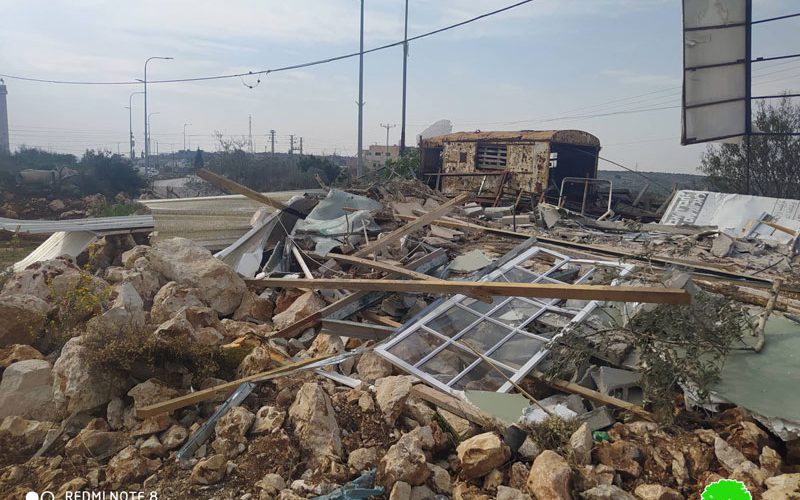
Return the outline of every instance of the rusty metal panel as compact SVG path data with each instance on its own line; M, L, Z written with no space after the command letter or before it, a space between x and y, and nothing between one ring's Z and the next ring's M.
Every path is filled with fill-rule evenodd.
M548 131L498 131L476 132L459 132L430 138L421 141L421 147L440 147L447 143L489 141L502 143L523 142L559 142L580 145L600 146L600 141L596 136L580 130L552 130Z

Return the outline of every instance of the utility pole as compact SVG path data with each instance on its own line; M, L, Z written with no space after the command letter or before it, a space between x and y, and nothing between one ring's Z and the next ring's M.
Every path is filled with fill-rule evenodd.
M300 155L303 155L303 137L300 137L299 140L299 151Z
M129 97L129 105L127 108L129 111L129 134L130 154L130 158L132 162L135 158L135 153L134 149L135 145L134 137L132 129L132 96L145 93L140 91L131 93Z
M275 136L276 132L273 128L270 132L271 150L271 154L274 155L275 153Z
M386 128L386 146L385 153L388 158L389 154L389 133L390 129L395 127L397 126L396 124L392 125L388 124L381 124L381 127Z
M363 158L363 108L364 104L363 99L363 62L364 40L364 0L360 0L360 41L359 64L359 87L358 110L358 138L357 145L358 149L357 156L357 176L361 177L364 173Z
M248 141L250 153L253 154L254 152L253 148L252 129L252 115L248 115Z
M401 157L405 155L406 141L406 92L407 70L408 48L408 0L405 0L405 12L404 33L403 56L402 96L402 109L401 126L399 150L399 154Z
M147 167L149 167L149 151L150 147L149 136L149 130L148 123L149 117L147 109L148 100L147 99L147 66L148 62L154 59L167 60L174 59L171 57L161 57L155 56L147 59L144 65L144 78L143 82L144 88L144 110L145 128L144 132L145 146L145 171L147 171Z
M294 135L291 135L290 133L290 145L289 154L292 155L293 155L294 149Z
M184 123L183 126L183 150L186 151L187 151L186 128L187 126L191 126L191 124L189 123Z

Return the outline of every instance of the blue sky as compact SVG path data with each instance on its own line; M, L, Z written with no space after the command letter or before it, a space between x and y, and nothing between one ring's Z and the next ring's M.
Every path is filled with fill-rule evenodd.
M530 4L440 35L412 43L409 53L408 136L412 138L436 119L451 119L456 130L579 128L598 135L603 145L603 156L644 171L695 172L703 146L680 147L681 28L680 0L536 0ZM46 3L0 0L4 20L0 38L0 72L42 78L114 81L141 78L143 60L152 55L173 56L175 60L150 62L149 79L166 79L265 69L352 52L358 48L358 0L230 1L191 0L157 1L54 0ZM184 122L191 147L215 148L214 131L237 137L247 133L248 115L252 115L256 148L263 151L269 129L277 130L277 149L288 149L288 134L303 136L307 153L356 153L357 58L345 61L266 76L255 89L256 78L149 86L152 135L161 152L182 148ZM124 86L63 86L7 80L12 146L25 144L77 153L88 147L127 151L129 93L141 88ZM401 46L365 56L365 145L385 142L383 123L400 124ZM410 36L510 4L513 0L410 0ZM366 0L366 48L402 39L403 0ZM799 19L759 26L754 33L754 57L800 52ZM800 90L800 59L755 65L754 94ZM789 0L754 0L754 19L795 12L798 4ZM141 145L143 114L141 95L133 98L134 134ZM390 142L398 141L400 127L391 129Z

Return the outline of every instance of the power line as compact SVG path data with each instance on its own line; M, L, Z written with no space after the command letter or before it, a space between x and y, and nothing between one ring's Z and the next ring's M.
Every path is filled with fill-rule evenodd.
M154 80L147 80L148 84L196 82L255 76L287 71L325 64L342 60L387 49L405 44L407 40L401 40L370 49L341 55L309 62L269 69L239 73L176 79ZM535 1L536 0L523 0L511 5L491 11L457 23L453 24L409 38L407 42L415 41L466 25L491 16L502 13ZM35 78L4 74L0 74L0 77L31 82L70 85L140 85L141 81L77 81Z

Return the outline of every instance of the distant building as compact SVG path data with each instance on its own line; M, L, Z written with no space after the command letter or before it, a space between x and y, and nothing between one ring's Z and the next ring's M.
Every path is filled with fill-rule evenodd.
M373 145L363 151L363 158L364 164L367 168L376 169L384 166L387 160L397 160L399 157L399 146L393 145L388 147L379 145Z
M2 78L0 78L0 152L10 153L9 129L8 124L7 99L6 97L8 92L4 82Z

